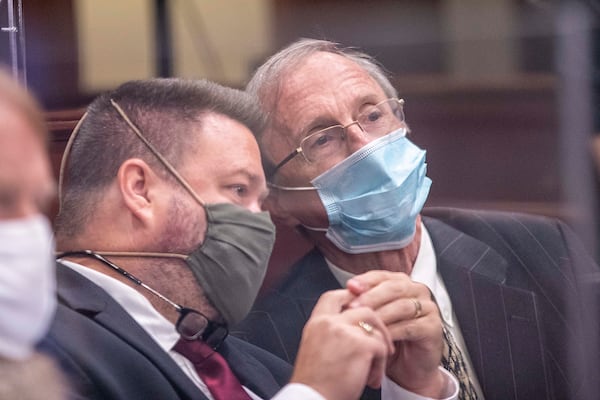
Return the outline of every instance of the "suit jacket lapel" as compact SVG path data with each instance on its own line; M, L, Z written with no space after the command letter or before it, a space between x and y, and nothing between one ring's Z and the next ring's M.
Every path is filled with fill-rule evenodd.
M329 268L322 253L315 248L308 255L304 257L300 266L296 271L296 276L292 277L295 285L295 296L303 313L304 319L301 326L308 320L316 303L322 294L326 291L342 288Z
M507 261L488 245L453 228L439 220L424 217L423 220L432 239L437 259L437 264L452 302L457 319L480 383L485 393L493 393L494 399L531 398L545 398L547 394L547 385L534 386L536 382L545 382L545 376L542 347L537 321L536 298L532 292L505 285L508 266ZM528 366L526 376L519 376L513 372L519 370L519 364ZM537 369L530 366L540 366ZM493 397L485 396L489 400Z
M202 393L181 370L179 366L148 335L125 311L120 305L98 286L80 274L57 262L57 273L58 285L57 289L59 301L78 312L86 315L113 333L148 358L181 393L191 399L207 399Z

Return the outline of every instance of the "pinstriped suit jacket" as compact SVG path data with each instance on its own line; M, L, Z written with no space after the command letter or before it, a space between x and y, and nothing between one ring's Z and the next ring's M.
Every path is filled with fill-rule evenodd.
M591 399L598 395L590 385L600 380L596 362L598 353L596 315L599 311L594 300L594 280L599 276L598 268L569 229L558 220L512 213L469 211L444 208L424 210L423 221L432 239L439 270L446 286L486 399ZM314 250L292 267L283 282L260 299L247 319L234 330L236 334L290 361L295 358L302 328L318 298L325 290L340 288L320 253ZM379 393L367 393L362 398L378 398Z

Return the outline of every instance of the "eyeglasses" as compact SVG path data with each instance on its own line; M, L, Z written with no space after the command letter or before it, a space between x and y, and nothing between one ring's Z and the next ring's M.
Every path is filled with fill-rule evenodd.
M403 99L390 98L374 105L369 106L358 116L356 120L346 125L337 125L331 126L313 133L307 136L300 142L300 146L278 163L269 175L269 178L273 177L278 170L298 155L302 154L307 162L311 163L316 161L323 160L336 155L344 149L347 134L345 133L349 127L356 124L364 132L374 139L384 136L402 124L405 120L403 109L405 103Z
M175 326L177 332L186 340L195 340L200 338L213 349L216 350L224 340L228 334L228 330L226 325L209 320L205 315L196 310L179 305L158 292L144 283L136 277L110 261L100 254L89 250L64 252L57 255L57 259L70 256L85 256L94 258L100 261L104 264L110 267L136 284L144 288L156 296L174 307L180 314Z

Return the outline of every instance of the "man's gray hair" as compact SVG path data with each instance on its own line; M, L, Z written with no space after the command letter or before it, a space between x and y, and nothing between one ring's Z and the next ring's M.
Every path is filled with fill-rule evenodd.
M340 55L356 63L366 71L381 87L388 97L398 97L397 91L391 83L385 70L375 59L367 54L350 47L343 47L339 44L332 41L302 38L289 45L272 56L258 68L246 87L247 92L258 97L262 107L269 120L276 106L280 86L288 73L310 55L319 52L327 52Z

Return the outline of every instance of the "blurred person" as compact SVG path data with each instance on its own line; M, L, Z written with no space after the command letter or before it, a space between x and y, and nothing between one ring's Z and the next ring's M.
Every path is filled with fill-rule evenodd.
M77 398L104 399L348 399L357 398L365 385L380 386L388 398L403 398L406 390L383 378L388 355L394 351L390 331L372 309L354 303L359 297L350 290L329 291L320 298L307 322L293 372L288 364L257 347L228 335L228 328L243 319L252 305L263 279L274 238L274 227L268 214L260 209L268 191L254 133L260 133L264 121L254 100L245 93L206 81L187 81L176 78L128 82L94 100L69 139L62 161L59 188L60 209L56 221L57 245L60 253L57 268L59 303L55 320L41 348L60 361ZM440 368L415 383L417 393L455 399L459 384ZM424 307L423 312L434 337L441 327L438 314ZM441 355L441 343L430 343L432 355L427 359L436 369ZM367 293L389 297L387 288L375 288ZM391 287L403 277L398 273L391 281Z
M44 214L54 197L54 181L47 152L47 133L43 115L35 99L4 70L0 68L0 375L0 399L62 399L64 393L61 375L49 358L38 353L34 347L46 332L55 310L56 304L54 291L55 285L53 256L54 244L50 223Z
M277 223L295 228L314 245L313 249L288 270L280 282L261 297L246 320L234 329L234 333L292 362L296 357L302 329L321 293L344 286L359 294L358 285L368 289L374 281L383 286L388 272L405 273L405 287L396 291L398 307L407 309L403 324L416 327L421 317L412 292L420 284L427 285L443 320L444 356L442 364L460 378L462 399L550 399L585 398L587 384L596 378L596 370L586 368L585 314L599 311L586 305L578 295L584 288L586 278L599 270L567 225L555 219L509 213L438 208L421 211L432 183L426 175L425 151L410 141L402 101L380 65L368 55L328 41L301 39L284 48L259 67L246 88L248 92L257 96L268 119L266 128L258 139L270 193L264 205ZM389 307L380 307L379 300L367 294L360 297L360 304L375 309L386 324ZM420 338L393 337L398 353L421 345ZM403 368L395 374L410 374L421 360L407 358ZM363 398L379 398L379 393L367 391Z

